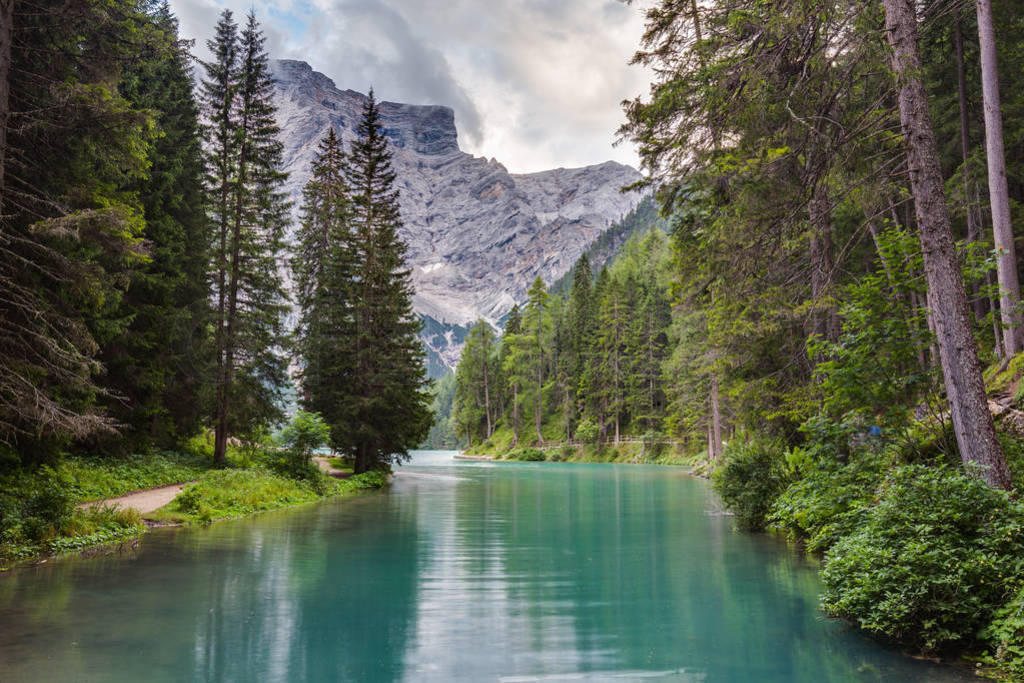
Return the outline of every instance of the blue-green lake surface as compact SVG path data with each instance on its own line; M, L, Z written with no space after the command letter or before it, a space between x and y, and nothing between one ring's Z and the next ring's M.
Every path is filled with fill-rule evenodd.
M153 531L129 555L66 559L0 575L0 681L631 681L962 681L972 679L965 670L908 659L819 612L817 569L774 537L737 533L707 484L676 468L598 465L456 463L448 452L421 452L397 474L389 492L261 515L202 528Z

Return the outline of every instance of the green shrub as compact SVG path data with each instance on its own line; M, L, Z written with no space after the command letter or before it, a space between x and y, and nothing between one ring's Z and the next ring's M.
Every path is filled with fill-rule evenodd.
M183 513L190 518L205 522L216 518L231 517L315 500L320 497L316 492L298 482L259 469L249 470L222 470L208 472L197 482L186 487L169 505L170 509Z
M354 475L345 480L346 487L354 490L377 489L381 488L387 484L388 480L388 473L378 470L372 470L356 475Z
M726 450L723 464L718 468L713 477L714 488L725 504L736 516L737 527L744 530L759 531L765 529L767 516L775 500L786 487L787 481L784 466L783 448L780 444L772 442L750 441L731 443Z
M510 452L507 457L509 459L521 461L528 461L532 462L543 461L546 459L543 451L539 449L530 447L524 447Z
M773 525L785 530L793 537L806 540L808 551L824 552L839 540L857 529L875 498L877 488L884 479L889 459L874 451L863 450L851 455L849 464L842 464L832 457L806 458L800 467L801 478L788 486L773 504L768 520Z
M664 453L665 449L664 435L655 430L648 430L640 437L643 445L644 458L649 461L658 459Z
M269 467L280 475L305 482L312 486L318 494L323 495L329 486L328 476L311 460L315 450L326 444L330 436L330 428L318 413L313 413L299 410L279 436L283 448L275 450L271 449L266 450Z
M982 636L989 643L990 649L983 653L982 661L998 667L1002 673L1014 676L1013 680L1024 680L1024 588L1021 588L1002 606L995 611L993 620L983 631Z
M584 418L577 426L575 432L575 439L585 444L591 444L596 442L600 434L600 427L588 418Z
M823 574L825 590L821 603L829 613L852 620L869 631L926 651L970 643L1003 599L1009 581L1021 572L1024 555L1024 511L1004 492L990 488L977 478L951 468L908 465L894 469L880 487L878 502L865 515L862 525L853 534L839 539L827 554Z

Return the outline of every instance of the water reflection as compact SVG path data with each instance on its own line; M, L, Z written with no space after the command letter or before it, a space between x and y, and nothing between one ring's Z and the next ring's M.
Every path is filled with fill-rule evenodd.
M561 680L570 675L589 680L757 681L966 680L962 672L905 659L816 612L816 571L773 539L734 533L706 485L675 469L565 465L454 465L449 455L433 454L399 471L391 493L335 502L197 529L152 533L134 556L67 561L0 576L0 678L6 681L67 680L126 681L195 680L414 681Z

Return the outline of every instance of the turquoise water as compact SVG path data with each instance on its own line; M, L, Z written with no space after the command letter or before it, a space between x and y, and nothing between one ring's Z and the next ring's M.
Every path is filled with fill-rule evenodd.
M964 671L908 659L821 615L817 608L817 570L775 538L735 533L707 484L673 468L591 465L458 463L446 452L423 452L398 473L390 492L220 523L207 529L158 530L146 536L138 550L117 556L66 560L0 574L0 680L5 681L670 681L968 681Z

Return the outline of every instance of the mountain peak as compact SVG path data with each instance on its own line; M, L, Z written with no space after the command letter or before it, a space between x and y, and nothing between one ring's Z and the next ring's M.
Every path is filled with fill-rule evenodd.
M498 160L472 156L459 149L453 109L445 106L380 102L382 125L392 147L404 227L401 236L408 246L407 256L415 289L414 311L450 331L481 318L495 324L524 294L537 274L550 283L567 273L584 249L640 201L639 193L620 193L620 189L642 177L634 169L612 161L581 168L557 169L527 174L511 174ZM290 193L298 201L321 139L332 126L346 147L354 138L366 96L356 91L339 89L334 81L300 60L277 60L274 65L277 107ZM443 334L425 342L452 367L461 348L461 337Z

